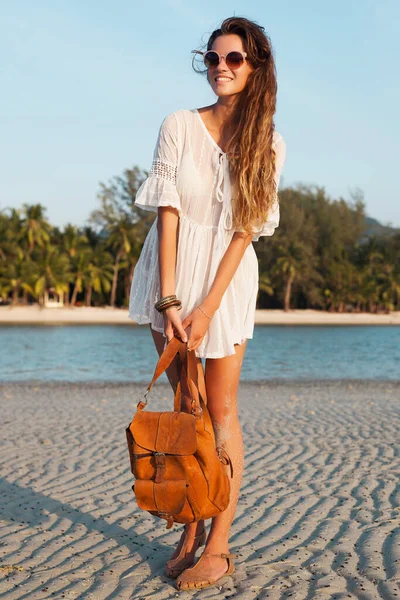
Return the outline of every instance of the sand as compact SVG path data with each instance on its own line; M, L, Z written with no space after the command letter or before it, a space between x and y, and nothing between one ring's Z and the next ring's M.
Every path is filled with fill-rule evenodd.
M125 432L145 385L7 384L0 385L1 434L0 461L1 483L0 508L0 599L78 598L83 600L199 598L282 599L400 598L400 444L400 382L285 382L241 383L239 395L240 414L246 447L245 473L240 501L232 531L230 550L237 553L236 572L220 587L194 592L177 592L172 581L163 576L163 567L180 535L180 525L166 531L164 523L138 508L134 500ZM166 384L157 384L149 397L150 409L169 408L170 392Z
M36 306L20 307L8 307L2 306L0 310L0 324L123 324L130 325L135 324L128 317L128 311L124 309L114 309L110 307L100 308L93 307L55 308L47 308L41 309ZM396 311L385 314L357 313L334 313L309 309L303 310L294 309L287 312L278 309L274 310L255 310L255 324L288 325L400 325L400 311Z

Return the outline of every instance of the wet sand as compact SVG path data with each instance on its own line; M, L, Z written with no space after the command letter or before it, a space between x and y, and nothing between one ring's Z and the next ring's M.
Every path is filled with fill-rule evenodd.
M199 598L278 599L400 598L400 382L296 382L241 383L239 395L240 414L246 448L245 471L241 497L233 527L230 550L238 554L235 573L219 587L193 592L176 592L173 581L163 576L163 568L180 536L180 525L166 531L165 523L138 509L133 494L125 431L145 385L47 384L0 384L1 431L0 464L1 484L0 507L0 597L8 600L77 598L86 600ZM156 385L149 397L149 410L170 409L171 393L165 384Z

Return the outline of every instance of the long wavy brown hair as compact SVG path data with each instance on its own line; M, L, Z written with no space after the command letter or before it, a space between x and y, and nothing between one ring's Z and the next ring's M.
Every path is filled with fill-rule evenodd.
M227 34L237 34L242 40L244 50L247 54L247 59L254 70L249 75L245 87L239 95L234 107L231 120L224 126L234 130L226 148L231 170L234 174L237 192L236 197L232 199L234 229L242 229L249 233L260 228L267 219L269 211L277 198L277 192L275 182L276 156L273 146L274 116L276 108L277 83L275 62L271 42L263 27L248 19L239 17L232 17L224 20L218 29L214 30L207 41L206 49L210 51L217 37ZM195 71L207 74L207 70L200 70L193 64Z

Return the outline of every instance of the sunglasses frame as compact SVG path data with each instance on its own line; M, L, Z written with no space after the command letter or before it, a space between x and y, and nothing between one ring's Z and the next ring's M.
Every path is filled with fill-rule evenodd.
M220 55L217 51L213 50L208 50L204 52L197 50L192 50L192 53L199 54L203 56L203 60L205 60L205 58L206 54L212 52L218 55L219 59L218 65L214 67L207 67L207 65L205 65L207 69L210 68L216 68L220 64L222 57L225 61L225 63L230 69L235 70L239 69L244 63L247 59L247 53L236 50L231 51L226 54L228 55ZM226 58L233 52L235 52L239 54L243 57L243 63L239 66L235 68L229 67L228 63L227 65Z

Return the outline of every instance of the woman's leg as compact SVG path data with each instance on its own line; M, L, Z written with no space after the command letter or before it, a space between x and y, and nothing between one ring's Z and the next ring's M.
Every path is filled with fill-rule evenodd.
M229 552L229 535L237 505L242 478L244 463L244 453L241 428L238 417L237 397L241 368L246 348L247 341L240 345L235 345L235 355L217 359L207 359L205 373L208 410L213 423L217 446L222 446L231 458L233 469L233 476L231 483L230 501L226 510L212 519L212 524L205 548L205 553L216 554ZM216 557L204 557L187 573L190 580L200 580L220 577L227 569L227 559Z
M194 555L198 547L199 539L195 540L195 536L198 537L204 530L204 520L187 524L185 527L186 536L182 536L177 547L168 563L168 569L174 577L173 568L180 570L193 564ZM179 380L179 372L176 359L174 359L169 367L166 371L167 377L175 395L176 388ZM151 328L151 331L158 354L161 355L164 349L166 338L160 333ZM187 544L184 551L185 556L178 558L183 544Z
M230 502L226 510L212 519L212 524L207 543L207 552L228 552L230 528L234 518L240 490L244 465L244 452L241 427L238 416L237 395L242 364L246 348L247 341L240 345L235 345L235 355L217 359L207 359L206 368L206 385L208 409L212 420L216 439L216 445L224 448L231 459L233 467L233 475L231 482Z

